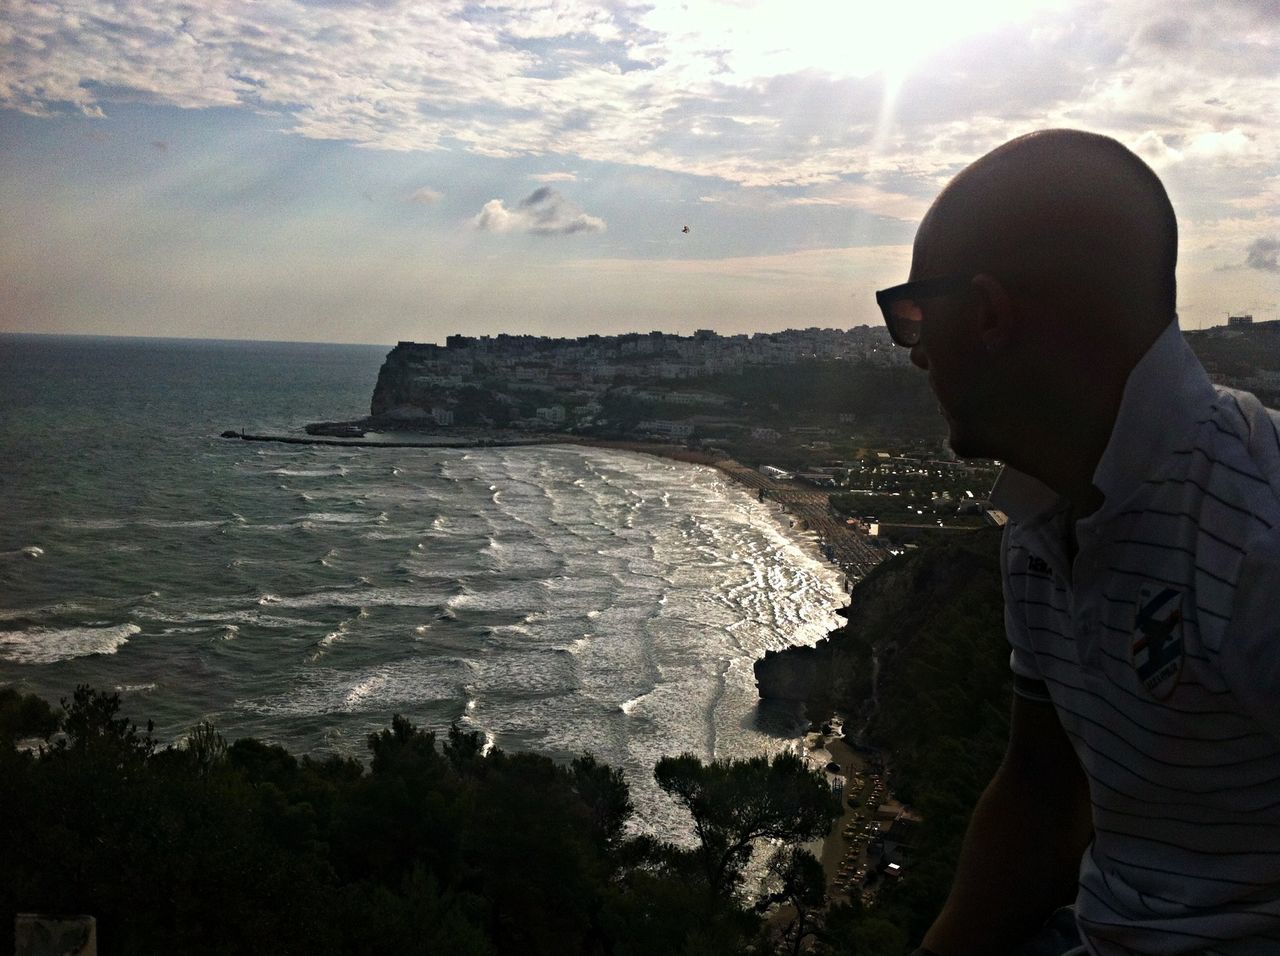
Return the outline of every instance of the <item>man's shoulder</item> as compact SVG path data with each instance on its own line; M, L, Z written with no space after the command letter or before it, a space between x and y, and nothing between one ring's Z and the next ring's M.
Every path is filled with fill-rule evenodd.
M1199 424L1187 467L1204 482L1206 493L1214 493L1268 521L1280 522L1280 412L1264 407L1253 394L1218 386L1216 399L1206 420Z

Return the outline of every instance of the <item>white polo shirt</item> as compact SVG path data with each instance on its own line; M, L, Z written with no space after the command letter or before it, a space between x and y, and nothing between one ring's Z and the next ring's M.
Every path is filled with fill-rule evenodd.
M1081 864L1077 916L1083 939L1094 954L1280 954L1280 416L1245 393L1214 387L1174 321L1145 355L1128 380L1112 435L1093 479L1106 500L1099 510L1076 524L1078 554L1069 566L1065 546L1066 504L1041 483L1009 468L1002 474L991 497L1010 517L1003 544L1006 620L1017 692L1052 701L1090 781L1095 837Z

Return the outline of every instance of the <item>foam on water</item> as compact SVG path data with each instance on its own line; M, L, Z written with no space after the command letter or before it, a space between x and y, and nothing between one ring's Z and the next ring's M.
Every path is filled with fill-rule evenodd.
M34 559L42 557L45 553L44 549L36 545L33 545L6 551L0 551L0 558L21 558Z
M138 619L149 623L190 624L236 628L246 625L267 629L290 630L320 626L320 622L306 618L266 613L254 607L227 609L209 606L198 610L175 608L139 608L134 613ZM267 599L275 595L265 595Z
M356 524L379 520L379 516L371 516L359 514L355 514L328 512L313 512L304 516L300 521L304 523L309 522L335 524ZM385 515L381 515L381 520L385 520Z
M648 694L643 694L624 701L619 705L619 710L623 713L629 716L633 715L638 707L648 696Z
M346 474L346 468L338 463L330 466L310 469L306 468L286 466L271 470L269 474L293 477L321 477L325 478L340 477Z
M429 703L463 701L462 685L470 672L469 663L463 660L434 658L427 661L417 660L397 661L351 671L340 669L310 669L297 675L290 683L290 689L282 693L255 699L243 699L236 702L236 707L246 712L270 716L303 717L359 712L379 714L396 709L402 710Z
M21 664L48 664L97 654L115 654L131 637L142 630L137 624L127 623L116 625L55 628L37 627L21 631L0 631L0 659Z
M144 518L137 521L139 526L157 529L167 529L194 530L214 528L222 526L225 522L218 520L186 520L151 518Z

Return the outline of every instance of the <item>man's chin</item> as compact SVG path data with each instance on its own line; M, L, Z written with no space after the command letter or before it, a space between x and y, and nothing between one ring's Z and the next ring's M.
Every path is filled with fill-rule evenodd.
M947 442L956 456L962 459L988 459L997 457L989 447L975 436L957 428L952 422Z

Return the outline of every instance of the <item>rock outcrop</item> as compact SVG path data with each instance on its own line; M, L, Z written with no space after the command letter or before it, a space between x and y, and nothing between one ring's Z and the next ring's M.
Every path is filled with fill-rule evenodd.
M401 342L389 352L380 369L371 401L370 413L374 418L392 417L411 410L424 417L433 395L432 380L426 369L427 363L434 354L442 350L432 345L419 345L409 342Z
M956 535L883 562L854 588L849 606L841 612L848 622L812 647L799 646L768 653L753 666L760 698L804 703L809 718L819 722L836 712L851 718L869 711L878 667L880 685L893 680L896 658L910 652L912 641L925 623L950 605L976 593L988 600L999 601L998 531L985 529Z

